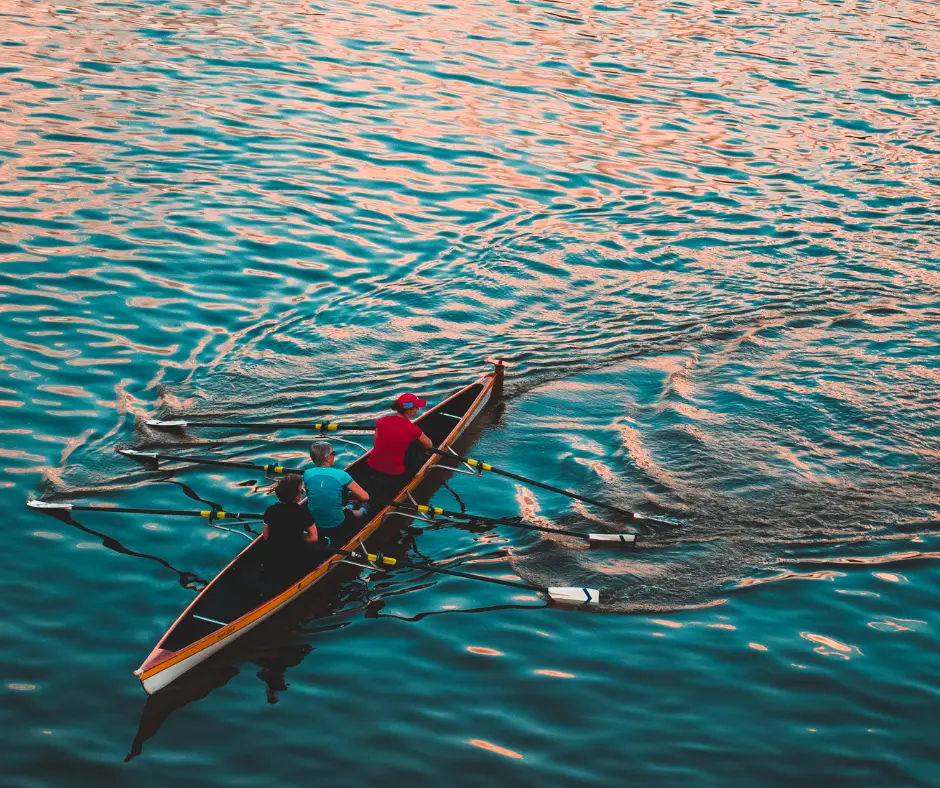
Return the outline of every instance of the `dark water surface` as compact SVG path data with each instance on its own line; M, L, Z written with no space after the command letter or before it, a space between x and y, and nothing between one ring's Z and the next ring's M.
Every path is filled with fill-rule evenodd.
M783 784L807 775L819 784L936 785L940 601L940 137L940 12L925 2L407 3L6 1L0 8L0 496L7 527L0 583L0 769L3 785L677 785ZM115 453L116 446L170 445L183 439L149 432L139 419L161 412L268 418L376 416L390 396L410 387L434 400L477 375L494 353L513 360L504 416L480 434L473 456L626 506L683 518L682 531L652 535L636 553L586 552L570 541L507 531L430 530L417 540L421 553L487 574L603 588L601 612L561 611L504 588L405 573L344 589L333 616L314 618L223 667L198 691L146 701L133 672L177 613L245 541L189 521L85 514L69 524L23 507L28 496L193 509L192 495L250 511L267 503L265 480L248 471L140 468ZM495 476L450 484L477 512L519 514L587 531L602 514ZM188 439L239 458L302 459L309 435L211 431Z

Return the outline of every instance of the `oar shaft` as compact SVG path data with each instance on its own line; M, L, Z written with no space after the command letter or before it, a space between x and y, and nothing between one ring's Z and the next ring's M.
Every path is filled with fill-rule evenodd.
M286 472L288 470L278 465L263 466L253 463L237 461L215 460L199 456L185 455L158 455L158 459L170 461L190 462L196 464L221 467L231 467L236 468L267 471L270 467L270 472Z
M425 564L418 564L402 559L396 559L377 554L343 550L338 548L325 547L320 549L349 557L389 566L399 566L432 573L444 574L477 581L532 591L546 595L550 601L566 605L598 605L600 601L600 593L595 589L583 587L541 587L522 582L489 577Z
M500 518L484 516L478 516L466 513L429 506L404 503L391 502L386 504L401 509L410 509L433 516L438 515L450 518L495 525L504 525L525 530L537 531L568 536L586 540L588 535L571 530L548 527L521 521L515 518Z
M183 510L117 507L72 504L69 509L73 511L94 511L106 513L142 514L160 516L189 516L217 520L229 519L240 520L262 520L264 515L255 513L238 513L221 510Z
M494 584L523 589L543 593L547 592L546 588L532 585L519 581L512 581L499 578L493 578L460 571L399 560L397 564L409 568L454 576L466 579L477 580Z
M374 431L375 424L336 423L324 421L320 422L303 421L299 422L277 422L265 423L241 422L192 421L188 419L164 421L152 420L147 423L151 426L162 427L180 427L195 428L199 427L216 428L263 429L277 430L282 429L300 429L320 431L338 431L342 430L365 431Z
M266 473L280 473L303 474L303 469L290 468L274 463L262 465L253 463L230 460L220 460L201 456L187 455L174 455L132 450L118 450L121 454L139 459L149 459L161 461L177 461L210 466L239 468L260 471Z
M522 582L489 577L426 564L419 564L403 559L393 558L379 554L363 553L356 551L351 551L330 547L315 547L316 550L329 552L360 560L365 560L387 566L403 567L433 573L443 574L500 585L543 593L548 593L548 588L536 586Z
M463 462L481 471L487 471L537 487L616 512L627 517L632 520L639 518L634 512L620 508L599 500L585 496L504 470L478 460L457 455L440 449L432 448L431 452Z

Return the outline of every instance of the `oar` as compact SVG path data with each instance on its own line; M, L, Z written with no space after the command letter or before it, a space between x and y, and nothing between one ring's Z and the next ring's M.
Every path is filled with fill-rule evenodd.
M532 585L524 582L500 579L424 564L415 563L378 554L356 551L349 551L338 548L314 546L314 550L328 552L363 561L386 566L395 566L448 575L537 592L545 595L552 601L560 604L579 605L598 605L600 601L600 593L597 589L574 587L545 587Z
M626 547L635 544L637 536L633 534L585 534L573 531L551 528L518 521L514 518L493 518L473 515L420 505L415 509L422 513L435 514L462 520L483 522L529 530L560 534L586 540L590 546L609 547ZM279 474L302 474L303 470L275 464L258 464L188 455L171 455L127 449L117 449L122 455L141 460L164 461L181 461L204 465L239 468ZM387 501L377 502L398 508L416 508L410 504Z
M384 504L400 509L407 509L429 515L432 520L435 515L441 515L452 520L464 520L471 524L478 522L495 525L504 525L525 530L536 531L573 537L584 540L591 546L610 547L614 546L625 547L636 545L637 534L623 533L615 533L611 534L593 533L586 534L571 530L548 527L522 521L521 518L501 518L481 516L425 505L416 505L405 503L389 502Z
M145 422L147 426L164 429L192 427L267 429L271 430L288 429L299 429L314 430L322 432L344 430L371 432L375 430L375 424L363 424L303 421L299 422L279 422L261 423L239 422L194 421L182 419L170 420L150 419Z
M495 467L488 463L455 454L441 449L433 448L426 450L465 463L479 472L487 471L534 486L607 509L628 517L630 520L646 522L672 528L680 527L679 523L661 518L649 516L620 508L599 500L585 496L507 471Z
M171 455L127 449L117 449L118 453L135 459L159 461L178 461L204 465L239 468L261 471L265 473L288 474L303 474L303 469L290 468L277 464L268 464L262 465L231 460L220 460L208 457L188 455Z
M544 594L552 601L563 604L598 605L600 596L596 589L568 587L542 587L520 582L487 577L445 568L413 563L409 561L387 557L383 555L344 550L339 548L312 546L312 549L389 566L397 566L454 576L533 591ZM95 511L109 513L127 513L169 516L196 516L207 518L210 524L219 519L250 520L262 519L262 515L246 513L235 513L218 510L188 510L154 509L73 504L69 502L59 503L31 500L26 504L33 508L50 511Z
M216 520L226 519L245 520L262 520L264 515L253 513L238 513L215 509L201 510L183 510L119 507L92 504L88 505L74 504L70 502L48 502L37 500L28 500L27 505L32 508L48 510L85 511L99 511L109 513L122 513L145 514L172 516L196 516Z
M189 516L206 518L211 526L252 539L248 534L220 526L214 524L217 520L259 521L263 519L263 515L252 513L235 513L217 509L199 510L183 510L119 507L90 504L75 504L68 502L48 502L37 500L28 500L27 505L32 508L48 511L52 514L56 511L91 511L107 513L143 514L161 516ZM249 530L246 524L245 529Z

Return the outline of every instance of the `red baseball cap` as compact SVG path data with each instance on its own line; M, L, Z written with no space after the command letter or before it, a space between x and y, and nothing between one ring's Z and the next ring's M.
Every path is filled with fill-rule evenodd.
M425 399L423 399L412 393L407 393L400 395L397 399L397 404L403 409L408 409L416 407L421 408L425 407L427 403Z

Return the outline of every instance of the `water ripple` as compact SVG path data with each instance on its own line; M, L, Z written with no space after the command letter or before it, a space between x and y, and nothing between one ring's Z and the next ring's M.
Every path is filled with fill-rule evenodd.
M0 12L0 501L12 512L35 493L167 506L199 500L264 503L268 482L253 475L129 468L116 445L195 445L242 458L303 460L308 435L213 432L183 438L154 433L141 420L157 412L274 418L375 416L404 387L436 399L477 373L488 355L513 360L506 413L473 450L503 466L644 510L683 517L685 529L648 536L634 554L604 554L529 536L429 530L420 549L498 575L599 584L617 616L578 616L445 580L392 579L380 588L382 610L350 595L315 633L230 666L194 695L148 705L131 753L152 756L132 780L219 779L287 785L309 771L309 719L321 762L364 783L395 777L429 785L443 773L564 785L622 776L625 740L637 782L830 779L930 784L931 650L918 640L931 629L937 516L940 278L937 14L928 3L585 4L568 2L332 3L321 7L275 2L86 2L77 7L12 0ZM68 783L74 761L101 782L127 783L126 742L137 719L137 687L120 679L190 597L189 580L212 576L233 544L189 525L130 520L70 525L24 513L1 584L8 651L3 660L11 749L2 766L20 785ZM451 485L488 514L517 510L544 523L617 527L587 509L492 478ZM249 757L259 737L278 744L262 775ZM781 760L771 741L808 754L796 763ZM716 760L731 739L750 757ZM361 714L364 690L379 718Z

